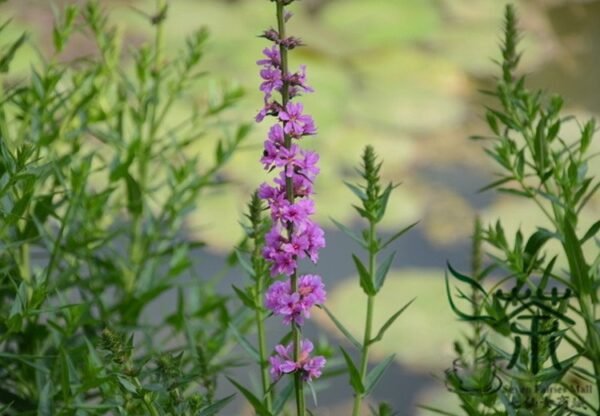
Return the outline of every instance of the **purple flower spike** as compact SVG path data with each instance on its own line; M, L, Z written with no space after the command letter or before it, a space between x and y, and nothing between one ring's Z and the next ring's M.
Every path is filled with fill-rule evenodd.
M259 88L263 93L264 105L255 118L258 123L272 116L277 121L269 129L260 161L268 172L277 171L272 183L263 183L258 190L258 196L268 203L273 227L266 234L262 253L270 268L270 275L276 278L286 276L284 280L277 280L267 289L264 305L275 315L282 317L284 324L291 325L295 340L300 327L310 316L313 307L324 303L327 297L324 285L320 276L310 274L298 275L298 262L307 258L315 264L319 257L319 252L325 245L324 230L310 218L315 214L315 205L311 197L314 193L314 182L320 170L318 166L319 156L316 152L301 149L298 143L292 141L316 134L317 130L313 118L305 113L302 103L294 101L303 94L314 92L307 80L306 66L302 64L297 72L289 73L287 65L287 55L289 51L302 45L301 39L293 36L283 37L282 19L286 23L292 14L278 9L279 23L278 30L272 29L265 31L262 36L273 43L263 50L264 58L257 60L262 81ZM305 382L320 376L326 360L321 356L310 357L314 345L305 339L300 345L275 346L276 354L269 358L271 376L277 380L285 374L298 373ZM288 5L292 0L283 3Z

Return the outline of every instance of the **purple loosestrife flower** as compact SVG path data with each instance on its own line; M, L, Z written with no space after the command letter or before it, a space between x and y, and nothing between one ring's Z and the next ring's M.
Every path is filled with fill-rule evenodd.
M304 109L302 103L297 103L289 102L285 108L279 112L279 118L284 124L284 132L296 138L306 135L316 134L316 129L312 117L308 115L303 114Z
M262 59L257 61L258 65L268 66L281 67L281 58L279 49L277 46L273 46L270 48L264 48L263 53L267 59Z
M313 306L323 304L326 299L326 294L324 285L319 275L304 275L299 277L297 291L293 292L291 286L290 280L280 281L273 283L267 291L266 296L265 305L269 309L276 315L280 315L284 317L283 321L286 325L294 322L300 325L304 324L304 318L309 318L311 310Z
M260 74L264 81L260 86L260 91L264 92L267 99L271 97L271 95L274 90L279 90L283 85L283 81L281 77L281 72L279 69L268 67L261 70Z
M322 370L326 363L325 357L320 356L310 357L310 353L313 351L314 347L311 341L306 339L301 341L301 352L297 362L293 360L292 355L293 345L289 344L288 346L278 345L274 348L277 354L269 358L271 366L270 373L274 380L278 380L284 374L292 373L298 371L304 381L310 381L314 378L318 378L321 374Z

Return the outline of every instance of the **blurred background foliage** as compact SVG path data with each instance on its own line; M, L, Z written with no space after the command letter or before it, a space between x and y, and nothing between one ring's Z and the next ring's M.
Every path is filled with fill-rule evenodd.
M318 123L319 135L304 144L320 152L322 173L317 184L317 207L322 223L331 229L330 217L346 223L353 223L352 194L339 184L354 175L352 170L364 145L371 144L384 159L384 178L405 183L395 193L384 225L394 229L421 219L420 227L401 243L395 273L381 302L384 316L416 295L418 299L410 313L413 320L401 319L379 353L397 352L398 367L385 377L405 377L394 389L382 389L382 397L408 409L439 395L444 386L428 374L441 372L451 361L453 336L459 329L445 302L442 277L446 257L458 265L468 264L467 247L473 217L478 212L486 223L502 216L508 234L535 221L536 210L510 197L475 192L493 178L493 171L479 145L466 141L467 136L485 132L482 109L487 99L477 91L493 83L503 0L304 0L294 5L295 16L290 23L290 32L302 38L307 46L293 52L291 66L307 64L309 80L317 91L303 101ZM600 1L588 0L516 0L525 34L523 67L532 86L563 94L568 110L584 119L600 113L600 96L594 88L600 59ZM256 62L266 42L256 36L274 23L273 8L266 0L173 0L169 5L165 34L168 53L181 42L185 35L203 25L211 34L205 56L204 67L223 81L242 87L248 93L226 117L237 122L250 122L261 105ZM267 178L258 161L267 125L256 126L241 150L218 175L230 185L204 194L199 209L193 212L187 226L190 234L207 242L211 262L221 261L243 234L238 222L249 193ZM16 37L25 30L34 38L16 58L13 74L28 70L33 61L51 47L52 4L58 6L69 1L9 0L0 5L0 16L14 18L3 37ZM363 314L356 304L360 294L349 266L337 266L349 259L350 245L332 229L320 269L331 290L330 308L352 325ZM153 37L153 28L145 14L153 11L152 0L107 0L101 2L119 28L125 47L135 49ZM94 53L87 40L75 37L73 44L59 57L67 62ZM335 393L319 414L343 414L344 404ZM212 144L207 140L197 143L201 165L212 162ZM204 92L175 105L170 122L176 122L178 114L205 96ZM598 212L600 201L596 200L589 205ZM325 318L318 317L323 327L331 327ZM600 166L590 166L599 175ZM170 64L167 52L164 65ZM406 393L398 392L405 385Z

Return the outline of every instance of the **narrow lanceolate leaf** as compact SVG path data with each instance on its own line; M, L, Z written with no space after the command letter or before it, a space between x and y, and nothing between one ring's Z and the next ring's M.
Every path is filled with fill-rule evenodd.
M403 229L399 231L387 240L380 248L380 251L384 249L390 244L396 240L400 237L419 223L419 221L416 222L411 224Z
M197 416L213 416L218 414L235 396L235 394L226 397L206 407L202 408Z
M581 244L583 244L588 240L595 236L600 230L600 220L596 222L588 229L588 230L585 235L581 238L580 243Z
M367 247L367 243L358 235L354 232L348 227L341 223L340 223L332 218L330 218L330 219L338 229L348 236L360 245L366 249Z
M52 382L49 378L41 391L38 402L38 416L53 416L53 405L52 386Z
M375 286L377 293L382 288L386 277L392 264L396 254L395 250L387 257L385 259L377 269L375 279Z
M357 256L353 254L352 257L359 275L360 285L363 290L367 295L371 296L376 294L376 290L371 276L370 274Z
M384 217L392 190L398 186L399 185L395 185L389 184L381 195L379 199L379 208L376 214L376 216L375 221L378 222Z
M256 348L250 344L234 325L230 323L229 328L231 329L232 333L241 346L255 362L260 363L260 355Z
M360 350L361 349L361 345L344 326L333 314L325 305L319 305L326 313L335 325L342 333L352 344L355 347Z
M273 406L273 415L279 415L283 410L285 405L292 395L294 391L294 382L290 381L283 389L278 391Z
M487 298L487 293L479 283L475 280L471 278L460 273L453 268L449 262L447 262L447 265L448 269L453 276L459 280L470 285L471 287L476 289L486 296Z
M140 215L142 211L143 207L142 202L142 191L137 181L128 173L127 173L125 177L126 181L127 193L127 207L129 212L134 215Z
M589 269L584 257L581 246L571 223L567 220L563 221L564 239L563 246L568 260L572 282L578 294L592 294L592 283L589 273Z
M367 200L367 196L363 190L357 186L345 181L344 182L344 183L360 200L365 201Z
M237 260L244 270L250 277L254 278L255 276L255 272L253 268L244 255L240 250L236 248L235 251L236 256Z
M375 366L368 374L365 381L366 386L365 387L365 394L369 394L375 387L380 380L387 369L393 361L395 354L392 354Z
M257 310L257 307L253 298L245 291L239 288L234 285L231 286L234 290L234 291L243 304L253 310Z
M344 349L340 345L340 350L341 350L347 365L348 370L350 378L350 384L357 393L364 394L365 392L365 388L361 380L360 374L354 363L351 358Z
M256 412L258 416L273 416L268 410L264 404L252 393L244 387L228 376L227 378L244 396L252 406Z
M398 317L414 302L416 298L414 298L411 300L401 308L388 319L380 329L376 336L369 341L369 345L379 341L382 339L385 333Z

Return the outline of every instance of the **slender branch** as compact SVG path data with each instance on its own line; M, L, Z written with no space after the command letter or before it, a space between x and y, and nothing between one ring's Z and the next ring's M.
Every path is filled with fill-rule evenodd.
M361 353L360 376L361 383L364 385L366 379L368 367L369 349L371 342L374 311L374 305L375 295L368 295L367 304L367 309L365 321L365 329L363 341L363 345ZM375 224L374 220L370 220L369 233L368 240L369 238L369 259L368 270L370 278L373 282L375 275L376 259L377 253L375 249L376 245ZM363 397L362 393L356 392L354 401L353 412L353 416L359 416Z

